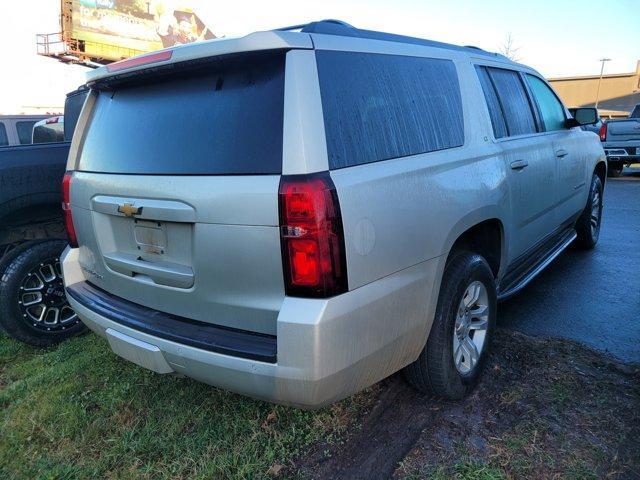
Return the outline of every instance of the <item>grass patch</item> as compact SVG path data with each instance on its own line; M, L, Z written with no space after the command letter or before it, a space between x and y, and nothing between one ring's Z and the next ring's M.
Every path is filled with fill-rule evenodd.
M326 409L310 412L268 404L231 393L184 378L154 374L121 359L112 353L104 340L92 334L70 340L55 348L42 350L24 346L0 334L0 422L0 478L155 478L262 478L278 473L283 476L293 457L300 455L309 444L339 435L349 424L349 419L367 402L367 394L360 394Z

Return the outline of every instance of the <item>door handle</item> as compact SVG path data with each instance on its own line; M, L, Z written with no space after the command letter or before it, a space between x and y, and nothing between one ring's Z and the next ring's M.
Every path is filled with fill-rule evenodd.
M517 170L521 170L528 166L528 162L525 160L517 160L510 163L511 170L512 169Z
M557 159L558 158L562 158L568 155L568 153L566 150L562 149L559 149L555 151Z
M133 278L137 275L145 275L150 278L157 284L165 285L180 288L189 288L193 286L194 282L194 272L190 267L170 262L147 262L134 255L130 254L113 252L103 255L106 265L113 270Z

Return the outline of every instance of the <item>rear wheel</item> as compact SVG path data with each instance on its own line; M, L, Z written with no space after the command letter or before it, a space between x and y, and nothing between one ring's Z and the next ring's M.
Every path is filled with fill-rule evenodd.
M624 165L622 162L609 162L608 164L608 168L607 172L609 177L616 178L621 176L623 171Z
M11 258L4 262L4 270L0 279L0 323L5 331L15 339L36 346L51 346L65 339L83 332L87 329L80 321L69 305L65 295L59 257L66 246L66 241L58 240L49 240L32 243L27 247L19 247L19 252L11 252Z
M405 374L410 384L420 391L431 393L449 399L459 399L465 396L476 384L488 355L496 319L497 301L496 286L492 271L485 259L481 256L470 252L461 251L456 253L449 259L445 268L434 321L425 347L417 360L405 369Z
M576 245L585 249L590 249L594 248L598 241L601 223L603 204L603 189L602 182L598 176L594 174L591 182L587 204L581 215L576 223Z

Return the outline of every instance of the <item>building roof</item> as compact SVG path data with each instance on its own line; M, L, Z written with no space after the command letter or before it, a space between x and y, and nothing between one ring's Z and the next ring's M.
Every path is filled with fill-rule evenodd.
M565 81L586 80L600 79L599 73L594 75L576 76L558 77L554 77L546 79L551 82ZM618 78L627 77L640 76L640 60L637 61L636 71L632 72L622 73L611 73L602 75L603 80L610 78Z

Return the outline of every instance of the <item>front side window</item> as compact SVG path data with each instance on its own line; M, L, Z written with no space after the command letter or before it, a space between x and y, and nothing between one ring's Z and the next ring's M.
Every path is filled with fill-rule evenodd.
M317 51L316 55L330 168L335 169L461 146L464 142L462 103L458 79L454 64L449 60L353 52Z
M508 136L514 136L538 132L537 131L532 109L525 89L518 72L499 68L487 68L497 94L505 120L507 128Z
M34 121L16 121L16 127L20 143L21 144L32 144L32 131L33 127L36 122Z
M553 92L544 81L535 76L527 74L526 78L536 102L540 110L545 129L545 131L555 131L565 129L565 114L564 107Z
M0 146L6 146L9 144L6 129L4 123L0 123Z

